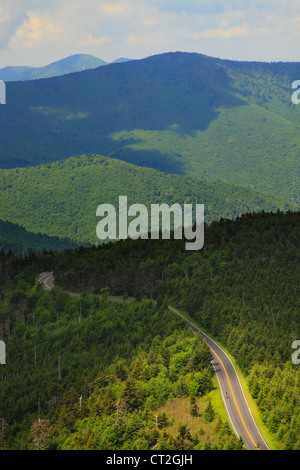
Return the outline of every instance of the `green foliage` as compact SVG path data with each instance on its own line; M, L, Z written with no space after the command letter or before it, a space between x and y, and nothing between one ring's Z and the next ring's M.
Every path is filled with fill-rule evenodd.
M295 374L295 372L290 364L283 368L270 363L255 365L250 372L249 379L250 390L254 398L256 398L259 410L262 412L264 423L276 437L278 441L283 443L282 448L286 450L299 449L300 447L299 435L300 427L300 413L298 387L299 387L299 374Z
M46 235L42 235L41 233L32 233L27 231L21 226L6 221L0 220L0 248L6 251L10 250L13 252L24 253L32 250L38 252L54 250L72 249L80 246L76 243L66 239L61 239L57 237L50 237Z
M201 338L192 334L177 317L166 310L165 305L172 304L185 309L201 326L226 345L246 376L264 423L282 449L299 449L299 367L291 362L291 343L299 337L299 213L272 213L246 214L234 221L222 219L205 227L205 247L199 252L185 252L183 240L130 240L98 247L88 247L70 251L15 256L11 253L0 252L0 326L7 343L10 359L3 370L0 393L0 417L5 426L4 447L31 448L35 445L29 432L40 411L41 419L50 420L50 443L47 426L41 430L47 446L60 449L91 448L109 449L159 448L164 449L195 448L240 448L242 443L232 435L208 401L201 426L215 425L214 442L206 438L206 432L188 435L180 422L175 435L169 431L171 420L158 418L162 407L175 398L187 398L191 414L196 420L197 404L212 388L212 373L209 350ZM75 298L56 289L50 293L36 287L36 273L53 269L57 285L68 291L91 292ZM106 295L101 299L94 296L100 292L118 295L139 293L140 301L111 303Z
M96 233L96 226L100 219L96 215L96 210L99 204L110 203L118 210L119 204L119 195L126 195L128 199L128 206L135 203L145 204L150 215L150 205L156 203L205 204L205 216L206 222L219 219L221 216L233 218L242 213L264 210L274 211L278 208L287 209L289 206L274 198L260 194L253 190L219 182L213 182L176 175L170 175L147 168L142 168L123 162L97 155L84 155L70 158L65 161L35 167L6 170L0 171L0 194L1 200L0 217L9 219L11 222L21 224L29 231L37 233L41 232L51 236L67 237L82 242L99 243Z
M213 407L210 400L208 403L204 413L204 418L206 422L211 422L213 421L215 417L215 413Z
M299 369L291 363L291 343L300 336L299 323L299 226L299 213L288 212L284 214L279 212L275 214L247 214L234 221L222 220L206 227L204 247L200 252L185 252L184 241L140 240L135 242L130 240L101 248L86 248L81 256L72 252L66 259L59 261L56 273L59 284L76 290L93 288L98 291L104 285L109 286L113 295L125 292L132 296L136 292L155 298L166 296L168 302L185 309L199 325L225 344L245 374L251 377L257 366L265 367L271 375L265 378L263 387L253 378L251 389L267 426L283 446L297 448L298 407L296 398L295 385L299 379ZM172 355L170 372L173 379L178 379L177 394L200 395L203 378L193 375L187 383L177 377L181 367L194 367L203 360L200 347L199 357L196 347L193 357L180 350ZM290 418L276 420L264 403L265 397L269 407L287 408L282 400L272 401L272 394L280 396L282 392L287 396ZM280 372L280 379L285 385L285 389L277 391L278 379L267 385L272 376L272 369L277 367ZM83 272L88 273L83 280Z
M183 174L252 187L261 192L281 197L287 204L292 198L297 206L299 202L299 180L297 175L299 148L298 130L300 108L291 104L291 85L300 72L298 63L246 63L216 59L199 54L179 53L160 54L143 60L110 65L50 79L7 83L7 104L0 109L1 128L0 132L1 152L0 167L5 168L33 165L67 158L72 155L92 152L172 173Z
M149 300L113 303L106 299L101 300L88 296L76 298L55 290L53 294L39 289L34 293L27 285L24 309L24 322L11 321L11 330L6 340L9 355L5 369L1 368L0 412L2 428L0 447L3 449L149 449L157 445L170 449L194 448L197 439L181 427L175 440L167 433L170 420L165 412L155 412L159 407L176 398L177 380L184 380L187 397L195 394L188 389L189 381L202 372L207 378L201 396L212 390L212 373L211 358L204 340L199 337L195 338L182 321L166 310L161 308L158 313L155 303ZM192 360L183 362L174 377L172 359L181 353ZM193 368L194 349L203 353L202 368ZM79 317L80 303L84 303L84 315ZM51 319L52 307L58 314ZM220 439L218 446L222 448L226 444ZM5 284L5 296L11 285ZM21 307L21 302L15 307L10 303L10 309Z

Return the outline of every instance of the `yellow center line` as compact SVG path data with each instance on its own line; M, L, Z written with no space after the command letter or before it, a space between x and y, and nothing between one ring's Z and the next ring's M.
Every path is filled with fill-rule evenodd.
M49 276L44 280L44 285L45 283L46 288L50 289L48 285L47 287L46 281L53 276L51 275Z
M250 434L246 426L241 414L235 397L231 384L230 380L225 367L223 363L215 351L209 346L213 353L215 354L222 366L226 375L229 385L234 401L239 415L245 429L254 445L257 450L259 450L259 448L257 446L257 445Z

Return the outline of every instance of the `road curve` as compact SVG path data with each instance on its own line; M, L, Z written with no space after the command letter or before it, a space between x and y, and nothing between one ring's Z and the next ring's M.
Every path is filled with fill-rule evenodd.
M48 271L40 274L39 281L39 282L45 290L51 291L51 290L55 288L54 281L54 277L53 272ZM131 300L131 299L125 297L119 296L110 296L107 298L111 301L128 302L132 301ZM64 291L62 291L73 297L80 297L81 293L76 292ZM104 296L98 295L96 295L97 298L101 298Z
M175 309L169 306L169 310L184 319L193 331L200 334L206 341L213 355L213 360L212 362L220 388L225 407L233 428L237 436L242 438L246 447L252 450L270 450L259 430L252 415L238 377L235 369L231 361L225 352L210 338L202 331Z
M172 307L168 307L170 311L182 318L194 332L200 334L206 341L212 353L213 357L212 363L220 388L226 410L233 428L237 436L243 439L245 447L251 450L270 450L259 430L252 415L235 369L231 361L224 351L208 336L190 321L185 318L182 314ZM54 287L54 277L53 272L45 272L40 274L39 281L45 289L51 291ZM130 299L126 299L114 296L108 298L113 301L130 301ZM75 292L67 292L72 296L80 296L80 294Z
M54 279L54 277L53 272L47 272L40 273L39 282L44 288L45 289L50 291L51 290L55 287L53 283Z

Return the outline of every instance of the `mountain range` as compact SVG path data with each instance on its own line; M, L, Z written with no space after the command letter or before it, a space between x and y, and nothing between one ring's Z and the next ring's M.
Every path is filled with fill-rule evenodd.
M132 61L123 60L89 69L78 60L78 72L56 64L51 78L6 81L7 101L0 109L0 338L5 340L7 364L1 366L0 409L0 449L99 449L112 450L131 449L164 450L241 449L243 443L234 433L212 369L210 351L166 306L174 306L230 353L251 411L271 449L299 449L299 405L295 394L299 384L299 367L291 360L292 342L299 338L299 153L300 149L299 130L300 106L293 105L291 83L300 76L300 63L267 63L227 61L198 54L176 52ZM186 251L182 240L127 239L117 243L101 244L96 235L98 205L108 202L118 208L119 195L127 195L128 205L139 203L148 207L154 203L205 204L205 241L202 250ZM54 274L55 288L49 292L40 273ZM235 397L230 381L229 401L233 404ZM111 303L111 294L124 301Z
M281 199L299 209L299 130L300 108L291 103L291 84L300 74L300 63L272 63L240 62L218 59L197 54L179 52L162 54L144 59L112 64L48 79L7 83L7 104L0 107L0 168L29 166L64 159L77 154L94 153L167 172L244 186Z
M105 61L89 54L76 54L71 56L70 56L54 62L42 67L20 66L8 66L0 69L0 80L7 81L20 81L47 78L90 69L109 64ZM131 59L119 58L112 63L124 62Z

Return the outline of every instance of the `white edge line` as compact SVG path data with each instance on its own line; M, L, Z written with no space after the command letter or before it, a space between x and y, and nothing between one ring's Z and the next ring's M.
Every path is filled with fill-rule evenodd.
M220 348L231 364L235 373L246 404L248 408L250 415L257 430L261 438L264 442L267 448L270 450L269 446L268 445L262 435L254 419L243 389L241 385L240 380L233 364L231 360L222 348L211 338L207 335L199 328L186 318L179 312L170 306L169 309L181 316L184 320L189 322L195 328L211 341L219 348ZM223 398L223 395L221 387L220 387L222 396ZM227 406L225 404L226 408L227 410ZM224 397L223 400L224 402Z
M212 363L219 386L219 387L221 394L223 402L225 406L226 410L228 416L234 431L237 437L239 438L241 437L236 430L236 429L232 421L225 399L222 388L217 372L217 371L214 364Z

